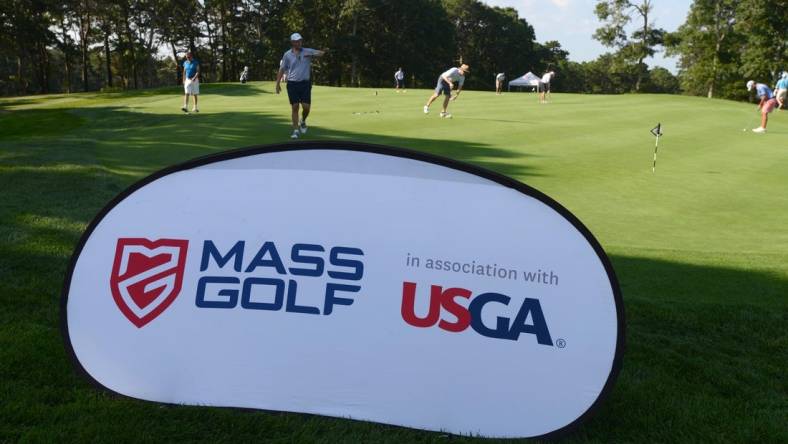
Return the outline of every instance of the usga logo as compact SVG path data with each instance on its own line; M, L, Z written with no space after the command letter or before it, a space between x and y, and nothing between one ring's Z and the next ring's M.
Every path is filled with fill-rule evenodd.
M285 263L275 243L270 241L251 248L241 239L221 249L213 240L204 240L196 283L195 306L202 309L233 309L240 305L241 309L276 311L317 315L330 315L336 306L348 306L353 304L352 294L360 292L361 286L356 284L362 279L364 271L363 252L360 248L337 246L328 248L318 244L296 243L289 250L289 268ZM154 242L144 238L120 238L117 243L110 284L113 297L118 307L128 320L140 328L151 322L168 308L180 293L184 277L188 240L160 239ZM327 279L322 305L316 307L297 303L298 279L323 278ZM255 301L252 297L253 290L269 287L275 296L268 302Z
M401 313L403 320L412 326L425 328L438 324L439 328L449 332L460 332L466 330L469 326L478 333L484 336L497 339L518 340L522 333L533 334L540 345L554 346L539 300L532 298L525 298L514 319L504 316L498 316L494 327L487 326L482 320L482 313L486 308L498 314L505 314L512 298L503 294L491 292L479 294L471 299L473 293L467 289L456 287L445 289L441 286L431 285L429 297L429 307L427 315L421 318L416 315L414 306L416 298L417 284L412 282L403 282ZM456 320L441 319L442 309L452 315ZM470 299L467 309L458 303L458 299ZM531 324L527 323L530 318Z

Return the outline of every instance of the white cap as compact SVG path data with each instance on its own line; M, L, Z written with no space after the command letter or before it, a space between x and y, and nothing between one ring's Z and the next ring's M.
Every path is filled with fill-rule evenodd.
M782 78L784 79L788 79L788 71L784 71L782 74Z
M302 36L298 33L296 32L291 35L290 38L291 41L295 41L302 40Z
M746 87L748 91L751 91L755 83L753 80L749 80L746 84Z

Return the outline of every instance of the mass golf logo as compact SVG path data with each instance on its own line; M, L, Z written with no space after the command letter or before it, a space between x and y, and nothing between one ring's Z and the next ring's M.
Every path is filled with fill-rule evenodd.
M111 291L116 304L125 317L136 326L140 328L151 322L168 308L177 297L181 289L183 280L188 240L160 239L154 242L144 238L120 238L117 242L110 283Z

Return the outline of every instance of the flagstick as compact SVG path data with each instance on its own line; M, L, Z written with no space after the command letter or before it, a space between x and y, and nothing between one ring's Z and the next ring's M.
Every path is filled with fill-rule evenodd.
M656 137L654 154L652 170L652 173L656 172L655 171L657 156L658 145L659 137L659 133Z

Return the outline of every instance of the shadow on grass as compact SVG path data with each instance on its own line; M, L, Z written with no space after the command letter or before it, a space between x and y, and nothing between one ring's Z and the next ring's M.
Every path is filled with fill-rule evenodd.
M17 139L57 135L63 135L80 126L84 123L84 119L63 109L33 109L29 110L17 110L0 113L0 140L16 138Z
M32 97L17 98L13 97L5 97L0 99L0 111L6 111L9 107L25 106L33 104L39 103L45 100L44 98L36 99L38 98Z
M201 94L209 93L212 95L235 96L248 96L264 94L272 94L272 92L263 89L261 84L257 84L249 83L245 84L237 83L200 83ZM173 85L169 86L148 89L134 90L106 93L98 93L97 98L105 99L147 97L164 95L168 95L177 92L182 95L184 90L182 85Z
M243 84L239 83L209 83L201 85L201 88L213 95L234 96L245 96L265 94L273 94L273 92L262 88L262 84L256 83L251 83Z
M67 111L41 111L40 115L54 121L65 112L68 117L63 119L63 135L55 142L36 142L37 162L47 162L54 150L62 155L54 155L59 163L65 160L63 156L88 151L97 165L110 165L127 170L152 172L158 169L199 156L241 147L290 141L291 127L286 115L273 115L261 112L233 112L189 114L157 114L136 112L123 107L91 107ZM337 130L313 125L304 140L339 140L358 141L419 150L479 165L522 180L540 175L528 162L529 154L475 142L447 139L402 137ZM27 133L35 134L35 117L39 115L39 111L27 110L14 112L8 116L18 122L29 122L11 133L16 139ZM84 121L90 122L80 127L78 132L66 132L66 122L80 123ZM14 163L25 163L24 158L17 158Z

